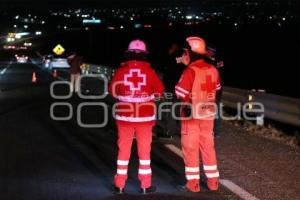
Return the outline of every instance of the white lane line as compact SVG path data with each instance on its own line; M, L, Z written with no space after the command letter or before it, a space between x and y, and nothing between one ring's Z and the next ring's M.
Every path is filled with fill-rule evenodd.
M227 188L229 190L240 197L245 200L260 200L254 196L237 185L230 181L231 180L220 179L220 184L221 184Z
M241 198L245 200L260 200L254 196L237 185L232 182L232 181L224 179L220 179L220 184L222 185L235 194ZM179 148L172 144L165 144L166 149L167 148L174 153L182 158L183 158L183 156L182 152Z
M9 67L11 66L12 62L13 61L10 61L7 67L0 71L0 75L4 75Z
M1 70L0 74L3 75L4 75L7 69L8 68L3 68L5 69Z

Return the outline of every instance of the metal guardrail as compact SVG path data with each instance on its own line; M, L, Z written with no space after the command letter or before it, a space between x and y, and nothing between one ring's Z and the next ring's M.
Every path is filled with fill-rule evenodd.
M114 74L116 70L117 69L115 69L111 67L102 65L98 65L92 64L84 63L81 68L82 68L82 73L85 74L101 74L105 75L108 79L108 80L112 80L111 79Z
M236 109L238 103L249 103L249 98L253 102L263 103L265 110L264 116L269 119L280 122L300 127L300 99L287 97L260 92L229 87L223 87L223 103L225 107Z
M238 102L239 103L243 104L251 102L257 102L263 104L265 109L264 117L280 122L300 127L300 99L287 97L265 93L266 92L259 92L248 90L241 89L230 87L223 87L223 94L222 101L225 107L228 107L233 109L237 109ZM103 74L107 76L110 81L116 70L116 69L106 66L90 64L84 64L82 70L83 68L83 74Z

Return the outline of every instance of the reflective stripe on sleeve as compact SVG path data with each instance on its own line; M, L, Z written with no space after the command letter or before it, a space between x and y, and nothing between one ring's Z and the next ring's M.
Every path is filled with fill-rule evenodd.
M175 92L176 94L177 95L183 98L185 98L187 96L182 93L176 90Z
M177 88L175 89L185 94L189 94L190 93L186 90L178 86L174 87Z

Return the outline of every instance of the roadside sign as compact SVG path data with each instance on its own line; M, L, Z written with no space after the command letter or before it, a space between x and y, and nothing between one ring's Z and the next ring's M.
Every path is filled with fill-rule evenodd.
M53 52L57 55L62 55L65 51L65 50L59 43L53 50Z

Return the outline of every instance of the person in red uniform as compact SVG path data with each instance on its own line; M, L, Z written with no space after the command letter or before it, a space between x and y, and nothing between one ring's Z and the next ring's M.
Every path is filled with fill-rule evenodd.
M82 62L82 57L78 55L79 54L75 51L73 51L71 55L67 58L68 63L70 66L70 81L71 87L70 89L73 94L74 90L76 93L79 91L79 80L80 76L81 68L80 69Z
M216 113L216 107L215 103L216 99L216 92L220 87L219 74L215 67L205 62L206 52L206 45L204 39L197 37L190 37L186 39L188 48L185 51L182 57L177 60L188 66L175 88L175 93L184 103L181 110L182 116L181 139L182 149L185 165L185 171L187 182L185 186L181 186L179 189L190 192L200 192L200 170L199 166L200 162L200 155L202 159L204 172L207 178L207 185L210 190L218 190L218 184L219 172L217 166L217 162L213 136L214 117Z
M156 116L155 98L162 95L164 91L164 87L162 82L157 75L147 60L147 49L145 43L140 40L135 40L130 43L127 51L125 54L127 61L121 64L121 66L116 72L109 86L109 93L119 101L114 106L114 112L118 130L118 149L117 172L114 178L115 187L114 188L114 193L121 194L124 192L125 185L127 177L127 173L133 139L135 135L137 144L139 163L138 175L141 185L141 193L145 194L155 192L156 188L151 183L152 172L150 167L151 162L150 155L152 139L152 129L155 124Z

